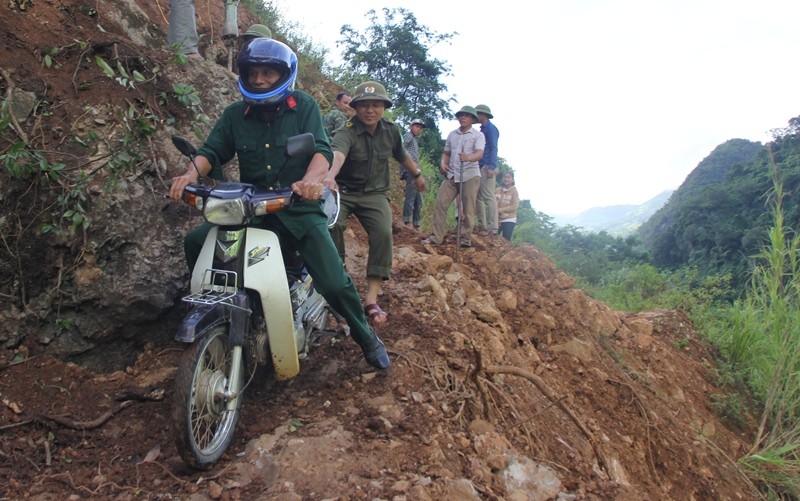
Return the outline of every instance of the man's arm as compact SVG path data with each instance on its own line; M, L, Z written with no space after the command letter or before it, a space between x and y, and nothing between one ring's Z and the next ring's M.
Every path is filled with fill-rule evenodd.
M499 132L496 127L489 127L484 135L485 139L485 147L482 164L490 169L494 171L498 168L498 148Z
M415 180L417 191L421 192L425 190L426 184L424 179L422 176L422 171L409 155L401 164L406 170Z
M483 154L483 149L478 149L471 153L467 153L465 152L459 153L459 160L463 162L476 162L482 158Z
M328 161L324 154L318 152L314 154L303 178L291 185L292 191L305 200L315 200L321 197L322 193L323 181L328 171Z
M451 153L449 150L447 150L443 152L443 153L440 165L440 170L442 174L446 175L448 170L450 161Z
M324 178L323 184L330 189L338 189L335 179L339 172L346 158L343 152L337 151L333 151L333 162L330 168Z
M195 164L189 163L184 174L173 178L170 188L170 199L177 201L181 199L185 186L198 182L198 170L201 176L207 175L211 170L212 166L208 159L205 156L199 155L194 157Z

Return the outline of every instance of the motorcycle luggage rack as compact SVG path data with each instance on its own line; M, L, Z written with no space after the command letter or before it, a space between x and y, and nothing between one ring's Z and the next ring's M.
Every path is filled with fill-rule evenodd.
M212 305L224 302L230 302L232 298L236 295L238 288L238 277L236 272L223 270L211 269L207 269L204 273L202 282L200 287L200 291L182 298L183 301L191 303Z

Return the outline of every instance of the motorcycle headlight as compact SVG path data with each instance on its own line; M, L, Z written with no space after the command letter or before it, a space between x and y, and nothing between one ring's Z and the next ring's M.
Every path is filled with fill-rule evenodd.
M244 225L247 221L247 214L242 198L223 199L208 197L203 210L203 215L206 221L213 224L222 225Z

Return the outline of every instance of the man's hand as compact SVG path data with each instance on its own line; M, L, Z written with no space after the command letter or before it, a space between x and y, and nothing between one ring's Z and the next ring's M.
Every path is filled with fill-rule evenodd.
M318 200L323 195L323 183L317 182L300 180L292 184L291 187L292 191L302 199L308 201Z
M494 178L497 174L497 169L492 169L488 167L486 167L487 169L487 177L492 178Z
M419 176L415 178L415 183L417 192L424 192L426 188L426 183L422 175Z
M323 179L322 184L329 189L338 191L339 187L334 178L326 177Z
M190 184L197 183L197 173L192 171L188 171L181 176L173 177L171 186L170 187L170 198L174 201L180 201L185 187Z

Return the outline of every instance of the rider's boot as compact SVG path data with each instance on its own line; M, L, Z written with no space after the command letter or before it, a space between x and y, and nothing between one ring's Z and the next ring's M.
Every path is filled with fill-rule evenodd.
M383 371L388 369L391 364L388 354L383 343L373 332L370 338L360 343L366 361L373 367Z

